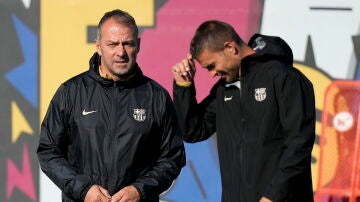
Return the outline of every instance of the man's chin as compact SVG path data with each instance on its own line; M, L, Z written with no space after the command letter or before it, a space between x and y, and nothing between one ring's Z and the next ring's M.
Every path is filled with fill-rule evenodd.
M127 80L132 77L134 73L133 69L127 69L124 71L118 71L113 73L121 80Z
M114 66L113 69L113 73L117 75L125 75L129 73L127 72L129 72L131 68L130 68L126 65L116 65L118 66Z
M225 82L225 83L229 84L233 83L237 81L237 79L223 78L222 78Z
M112 67L119 72L124 71L130 68L128 68L129 65L128 64L120 63L121 64L116 64Z

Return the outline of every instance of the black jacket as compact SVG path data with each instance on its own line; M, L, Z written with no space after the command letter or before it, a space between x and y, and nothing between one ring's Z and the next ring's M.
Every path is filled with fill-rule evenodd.
M173 104L166 90L152 80L142 74L140 68L136 65L134 77L126 82L116 82L102 78L98 73L99 56L95 53L90 62L91 68L87 71L70 79L61 85L52 99L46 115L41 126L41 134L37 153L42 171L63 191L63 201L82 201L90 187L95 184L103 186L113 195L125 186L134 185L141 194L142 201L159 201L159 194L168 188L180 172L185 163L185 156L183 143L179 133Z
M258 52L244 58L241 63L242 67L241 90L233 85L226 87L225 81L221 80L215 84L210 93L201 103L197 104L194 86L182 87L174 84L174 100L180 122L185 133L184 140L188 142L197 142L207 139L216 131L222 182L222 202L257 202L263 195L275 202L313 202L313 195L311 175L311 153L315 136L315 105L313 88L311 82L300 72L292 66L293 59L290 47L281 38L258 35L254 35L248 44Z

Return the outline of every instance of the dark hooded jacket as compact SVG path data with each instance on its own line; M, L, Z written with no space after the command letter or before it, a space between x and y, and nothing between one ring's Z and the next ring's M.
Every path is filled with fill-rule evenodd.
M45 117L41 126L41 132L37 154L42 170L62 191L63 201L83 201L89 188L95 184L100 185L108 190L111 196L124 187L130 185L135 186L139 192L143 201L159 202L159 194L166 190L178 175L185 162L184 146L180 136L174 109L172 101L166 90L154 81L143 75L137 64L133 71L134 75L130 80L116 82L101 77L98 72L99 58L98 54L94 54L90 61L90 69L85 72L70 79L61 85L52 99Z
M266 197L275 202L313 202L313 193L311 175L311 153L315 136L315 105L313 87L310 81L300 72L292 66L293 58L291 48L280 38L255 34L248 44L257 52L244 58L241 62L240 90L236 85L229 85L220 79L213 87L210 93L201 103L197 104L194 85L183 87L174 84L174 100L180 122L185 133L183 139L188 142L197 142L207 139L216 131L222 182L222 202L257 202L262 197Z

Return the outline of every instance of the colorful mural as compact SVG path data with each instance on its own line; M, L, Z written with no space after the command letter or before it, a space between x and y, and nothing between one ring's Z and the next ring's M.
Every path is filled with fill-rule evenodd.
M39 130L39 102L38 98L39 92L38 80L39 68L39 50L38 46L39 42L39 1L10 1L0 1L0 71L0 129L1 127L0 142L0 201L37 201L39 197L38 188L38 181L39 175L37 159L35 153Z
M86 70L89 58L95 50L94 42L97 22L104 12L116 8L126 10L134 16L140 28L142 41L138 62L145 74L153 78L172 93L172 78L170 69L173 64L185 56L188 51L190 40L197 26L204 20L213 19L222 20L232 24L246 42L255 32L271 35L278 35L287 41L293 49L295 62L294 66L307 75L314 85L316 96L317 120L316 131L317 137L313 152L312 166L314 185L316 187L320 149L319 142L321 131L321 116L323 107L325 90L333 81L339 79L360 80L360 2L356 0L334 1L314 1L248 0L197 1L185 0L109 0L105 2L93 0L65 0L61 1L51 0L44 1L36 0L0 0L0 126L1 130L0 139L0 201L18 202L37 201L43 202L52 201L61 202L59 189L40 171L35 153L37 145L40 124L52 96L59 85L72 76ZM220 201L221 188L215 135L210 139L200 143L186 145L187 165L169 190L162 194L161 201L181 202L185 201L208 202ZM198 68L196 81L198 99L205 98L215 80L211 78L204 69Z

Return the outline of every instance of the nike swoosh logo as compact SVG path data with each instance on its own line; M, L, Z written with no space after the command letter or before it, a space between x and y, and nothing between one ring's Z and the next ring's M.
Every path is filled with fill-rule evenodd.
M233 96L229 97L226 97L225 95L224 100L225 102L231 100L232 100Z
M82 112L82 116L83 114L84 116L89 114L97 112L98 111L85 111L85 108Z

